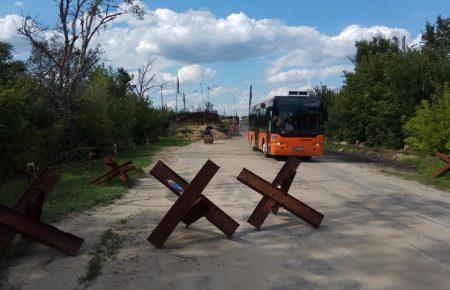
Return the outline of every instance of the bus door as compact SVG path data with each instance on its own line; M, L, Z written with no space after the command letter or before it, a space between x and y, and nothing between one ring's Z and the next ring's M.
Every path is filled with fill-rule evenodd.
M259 148L258 134L259 130L260 118L260 109L256 109L255 120L254 133L255 131L254 136L255 144L256 148Z
M271 153L271 135L274 130L273 125L274 127L273 120L273 109L272 107L268 107L266 110L267 135L267 139L266 141L267 145L267 149L268 153Z

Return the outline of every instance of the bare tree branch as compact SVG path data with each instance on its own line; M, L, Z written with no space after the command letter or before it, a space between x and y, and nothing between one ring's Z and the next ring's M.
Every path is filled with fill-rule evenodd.
M138 69L137 82L135 89L136 94L140 97L143 98L147 95L148 91L152 88L155 87L155 73L153 73L153 66L156 61L156 57L149 57L146 62L142 67Z
M35 56L34 61L36 61L35 69L40 69L39 73L43 77L42 81L49 85L48 89L53 93L62 109L61 113L70 112L73 95L73 91L83 83L100 60L101 50L100 46L91 47L93 37L109 24L123 14L129 13L141 20L145 12L137 0L58 0L59 25L52 29L41 25L29 15L24 17L18 32L26 38L32 46ZM36 58L45 58L45 60Z

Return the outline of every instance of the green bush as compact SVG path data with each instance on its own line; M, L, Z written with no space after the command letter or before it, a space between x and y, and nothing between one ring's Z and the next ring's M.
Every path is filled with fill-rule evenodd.
M443 94L432 99L431 102L423 100L420 107L416 110L416 115L413 117L405 124L404 129L408 137L405 139L405 143L409 145L413 148L423 153L429 154L433 154L438 151L441 152L450 152L450 91L449 84L445 83Z

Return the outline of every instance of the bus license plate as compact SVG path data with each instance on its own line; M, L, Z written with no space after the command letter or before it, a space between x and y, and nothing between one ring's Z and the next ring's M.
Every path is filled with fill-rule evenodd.
M293 147L293 151L304 151L304 147Z

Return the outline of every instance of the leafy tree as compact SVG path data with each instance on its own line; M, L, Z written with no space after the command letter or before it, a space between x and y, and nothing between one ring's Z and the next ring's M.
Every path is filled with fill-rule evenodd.
M370 40L359 41L355 43L357 51L353 60L356 70L352 73L345 73L345 83L332 102L328 102L329 119L327 123L327 132L332 138L352 142L358 140L372 145L385 146L396 148L402 146L407 135L403 127L407 121L415 115L417 106L424 100L430 100L433 94L442 93L443 84L450 81L450 61L448 57L447 44L450 40L449 27L450 20L439 17L434 27L427 23L423 38L424 46L420 48L411 48L406 45L404 39L400 42L397 38L387 39L379 35Z
M421 103L421 105L417 110L416 115L405 124L404 129L408 136L405 140L406 143L417 150L424 153L432 154L438 151L441 152L450 152L450 90L449 85L447 82L444 87L444 91L442 95L436 97L430 101L424 99Z
M25 70L25 66L23 62L13 60L12 51L12 46L5 43L0 43L0 149L0 176L8 176L24 168L26 163L32 161L40 161L45 160L45 152L43 149L44 137L42 131L33 123L35 106L30 105L33 96L30 92L34 89L33 82L26 74Z
M442 58L450 58L450 18L442 18L442 16L438 16L434 25L428 22L426 23L425 30L422 34L422 43L424 48L427 52L432 53Z
M26 70L25 65L22 61L13 60L12 52L13 48L10 44L4 42L0 42L0 87L5 86L11 85L11 83L15 82L20 76L24 74Z

